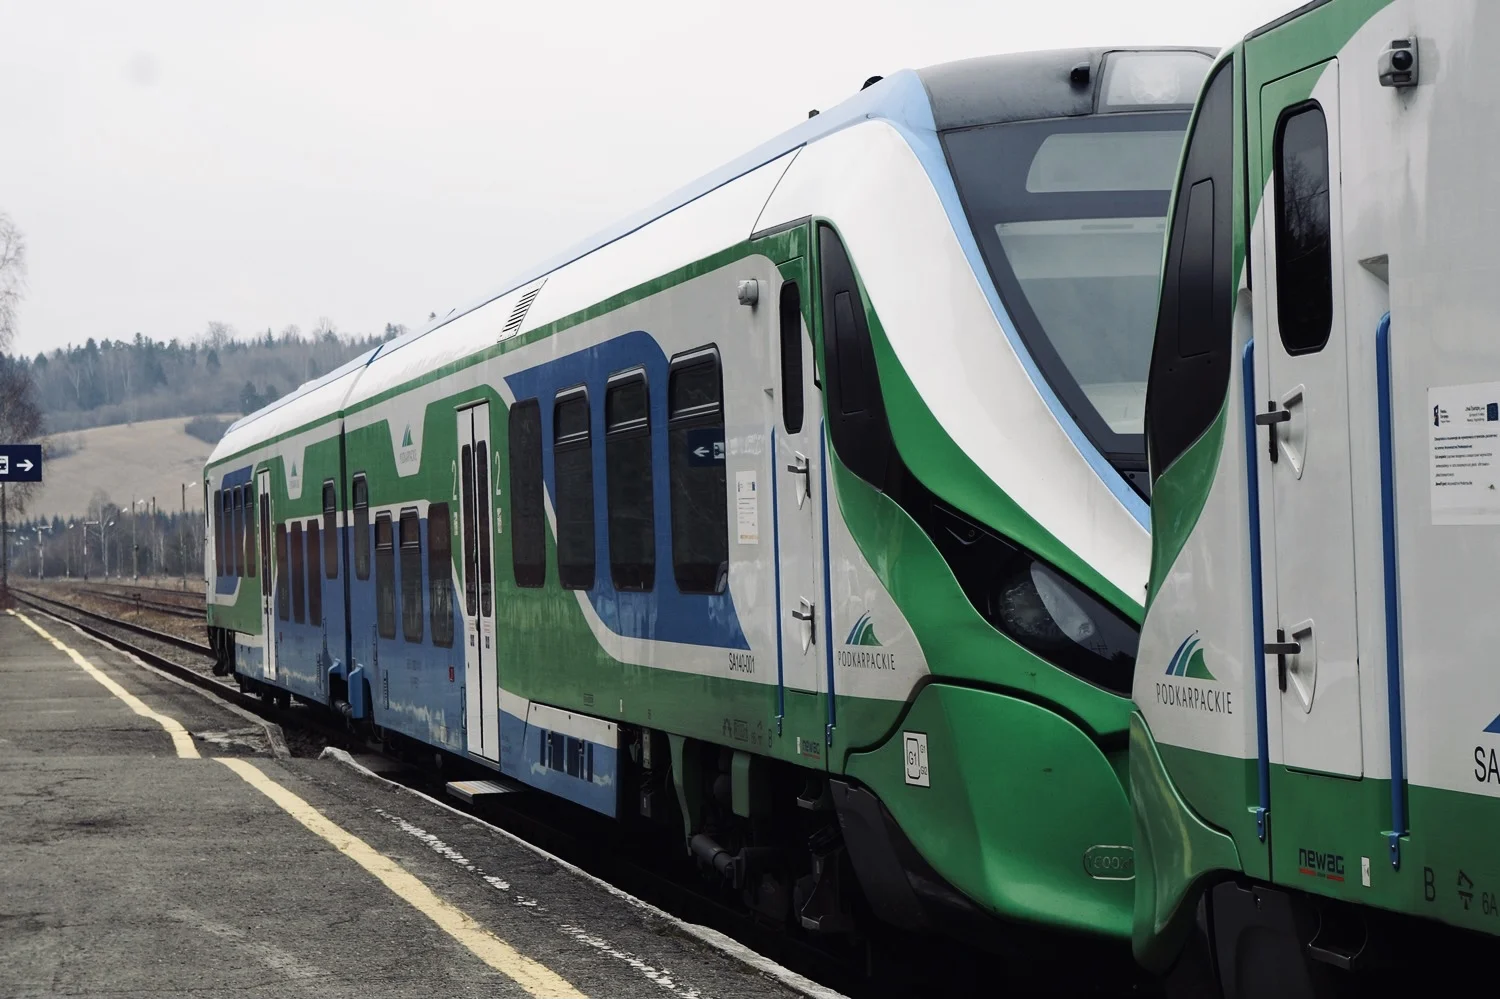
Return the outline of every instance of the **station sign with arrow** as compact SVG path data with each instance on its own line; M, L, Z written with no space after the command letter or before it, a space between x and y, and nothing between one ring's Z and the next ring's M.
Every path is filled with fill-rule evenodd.
M38 482L42 480L42 449L40 444L0 444L0 482Z

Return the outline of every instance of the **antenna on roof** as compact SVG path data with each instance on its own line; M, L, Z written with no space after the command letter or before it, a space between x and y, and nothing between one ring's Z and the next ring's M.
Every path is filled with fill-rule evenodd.
M868 88L876 83L880 82L883 78L883 76L878 75L872 76L866 80L860 89L863 90Z
M810 119L816 116L820 113L817 109L809 110L807 117Z

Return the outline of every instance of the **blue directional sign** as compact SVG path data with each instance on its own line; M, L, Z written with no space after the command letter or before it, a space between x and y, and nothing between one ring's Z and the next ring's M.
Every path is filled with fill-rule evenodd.
M0 444L0 482L39 482L42 478L42 449L40 444Z

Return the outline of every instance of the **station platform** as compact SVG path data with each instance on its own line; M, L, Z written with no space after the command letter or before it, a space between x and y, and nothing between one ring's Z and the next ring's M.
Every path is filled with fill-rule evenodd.
M0 998L65 995L249 997L778 997L831 994L688 932L660 913L481 824L332 759L289 757L264 724L83 634L53 617L0 611Z

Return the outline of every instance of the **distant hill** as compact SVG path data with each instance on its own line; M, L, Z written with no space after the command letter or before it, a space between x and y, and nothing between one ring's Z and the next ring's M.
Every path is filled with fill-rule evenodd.
M203 507L201 480L203 466L214 446L185 432L186 420L179 417L130 424L92 428L64 435L61 450L67 453L45 462L42 486L27 505L27 515L68 518L84 515L98 490L120 507L127 509L132 498L157 501L158 508L170 512L180 509L182 483L187 483L187 509L201 511ZM234 413L220 418L234 419Z
M47 434L54 434L131 422L215 414L241 415L252 411L404 331L400 326L388 325L383 335L340 335L327 323L307 336L291 326L274 336L270 330L251 338L235 338L228 327L213 322L205 334L189 344L176 339L161 341L137 333L133 340L94 340L17 360L32 379Z

